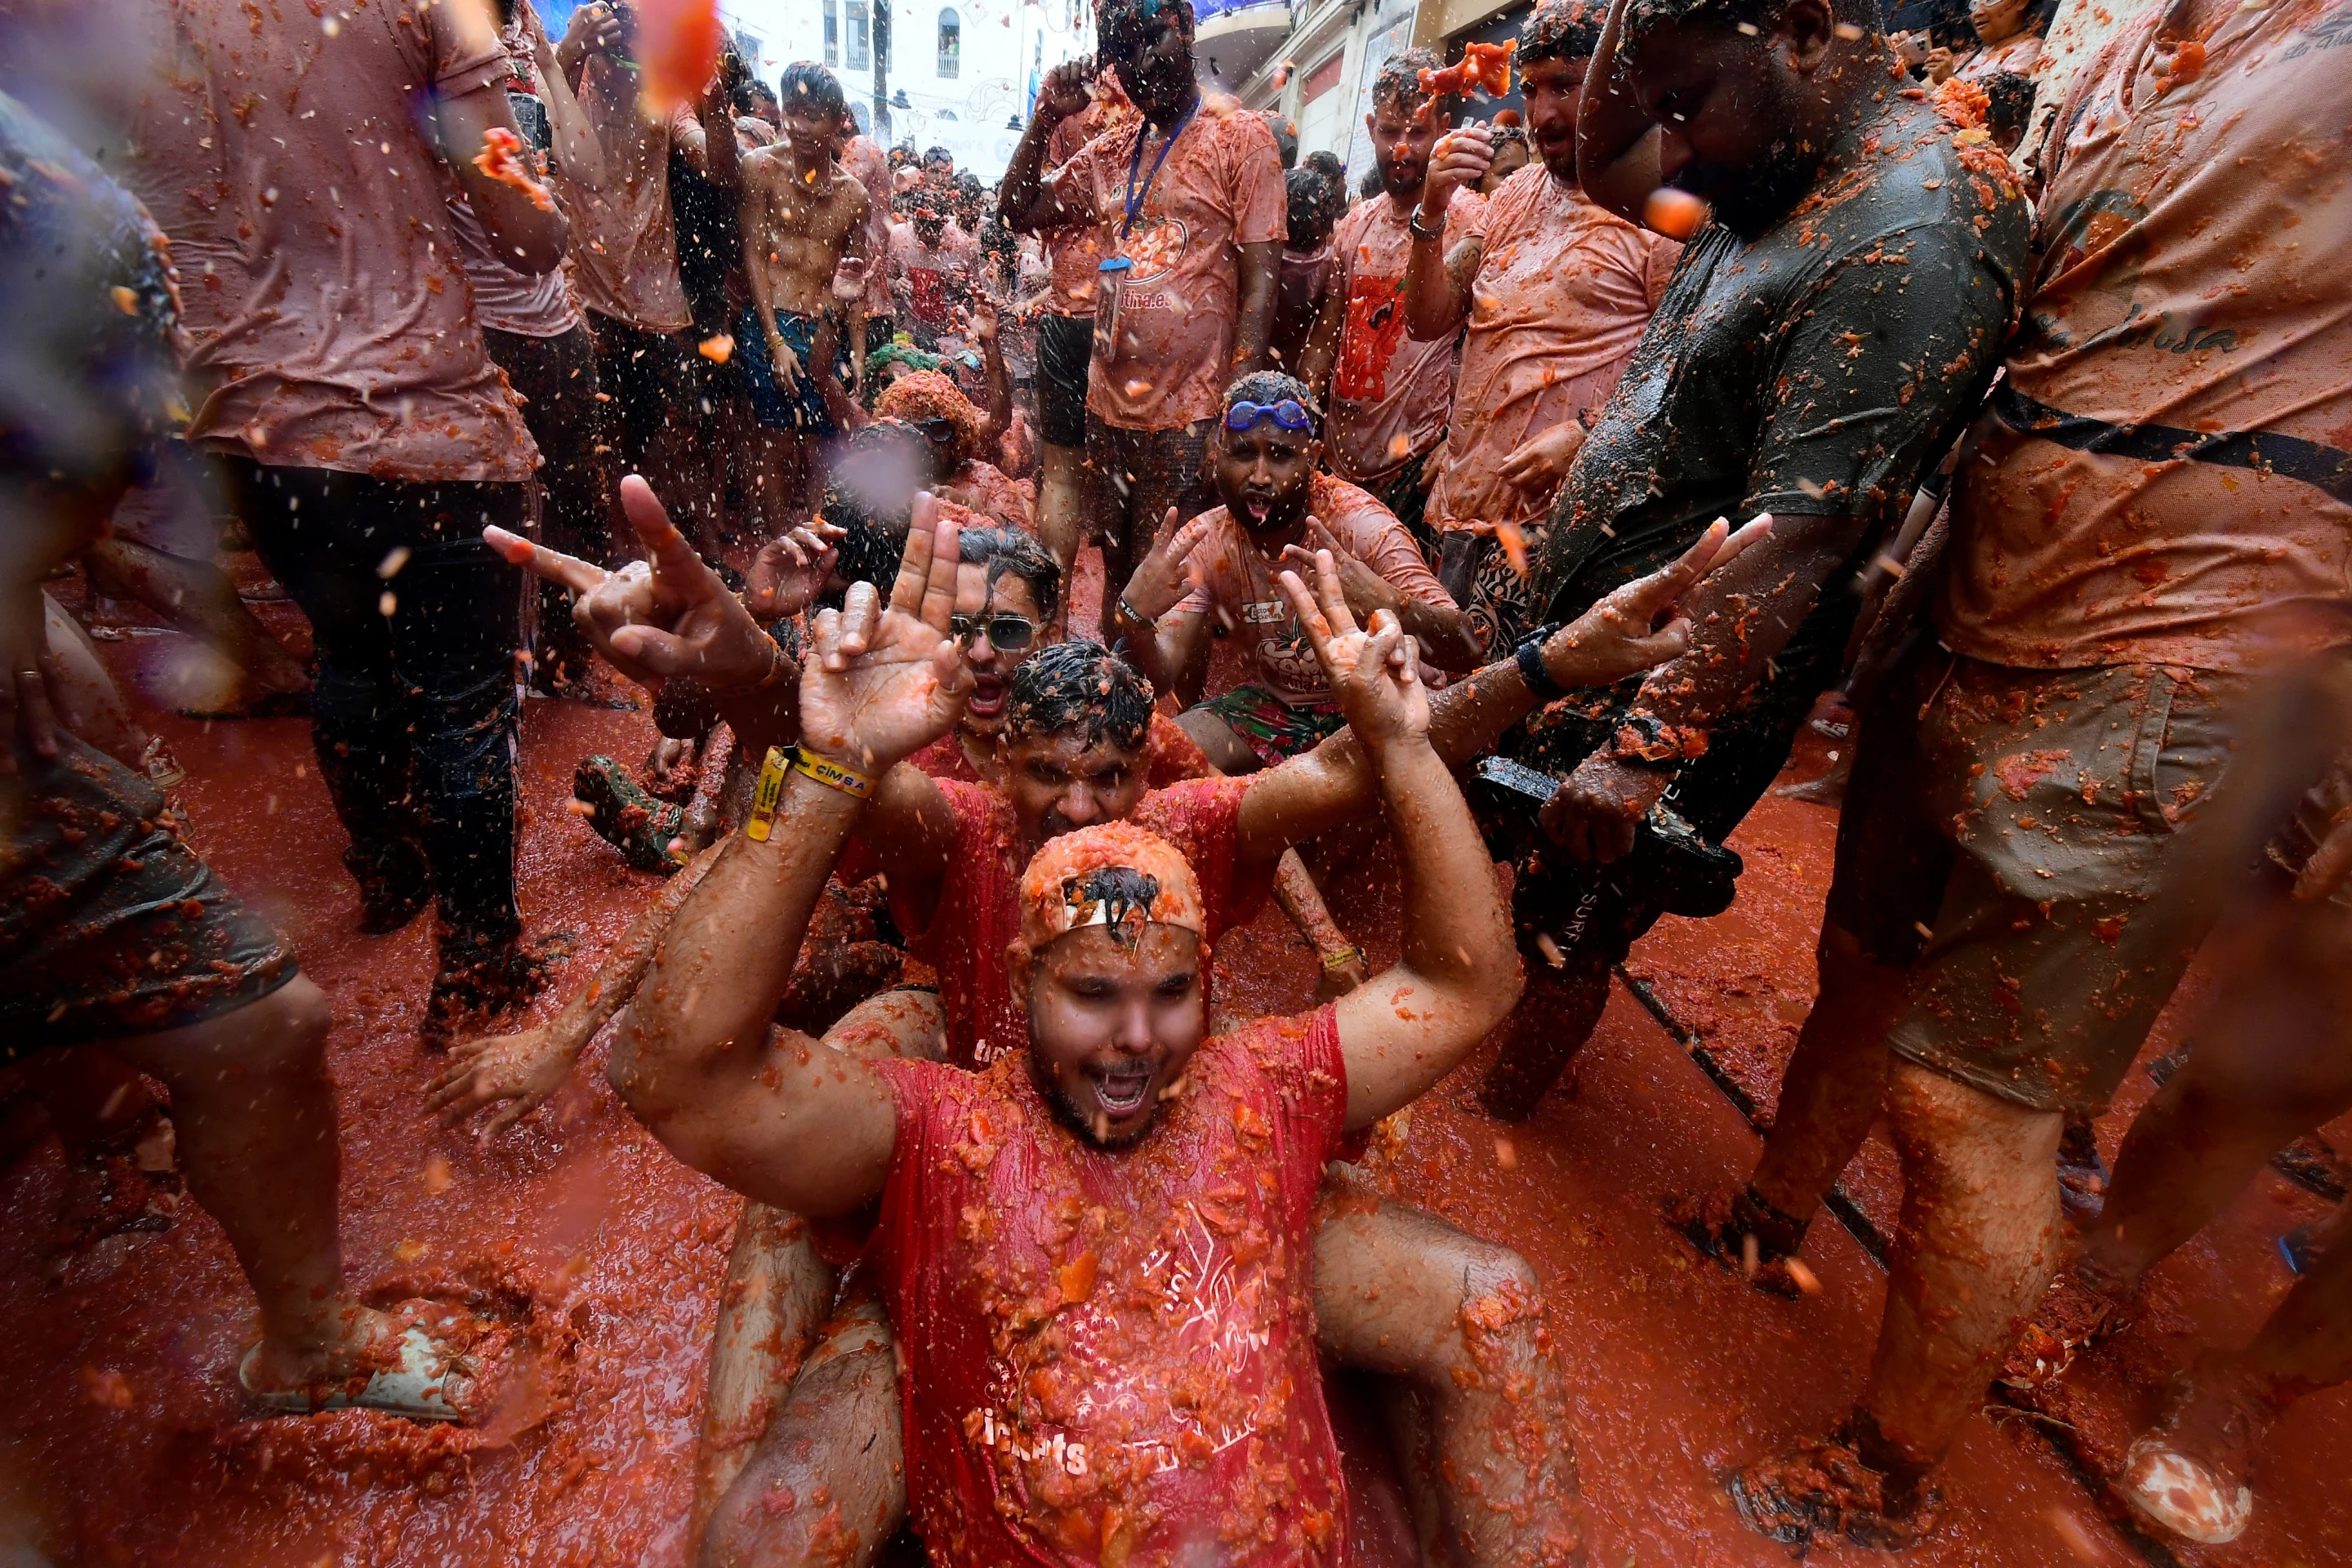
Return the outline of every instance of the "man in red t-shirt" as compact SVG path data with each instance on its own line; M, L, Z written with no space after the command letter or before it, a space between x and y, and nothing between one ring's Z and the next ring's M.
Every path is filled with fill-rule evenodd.
M1136 814L1160 823L1215 858L1219 925L1245 917L1288 833L1318 832L1368 811L1378 784L1351 732L1256 778L1158 792L1150 810L1138 811L1142 723L1114 702L1060 701L1032 661L1015 679L1032 700L1008 699L1007 730L1021 740L999 753L1017 781L1003 799L889 768L859 833L891 840L890 887L907 928L942 955L943 1005L898 994L843 1020L827 1038L889 1055L940 1055L950 1038L973 1060L983 1038L1026 1037L1025 1022L984 1024L1013 989L1001 958L1019 925L1013 876L1053 830ZM1476 1375L1465 1333L1486 1322L1480 1355L1517 1362L1538 1388L1552 1386L1526 1268L1517 1258L1397 1205L1348 1204L1318 1237L1326 1342L1341 1360L1412 1378L1450 1407L1445 1443L1460 1474L1481 1473L1490 1418L1508 1415L1497 1381ZM833 1514L787 1515L769 1506L774 1488L825 1486L855 1526L854 1558L879 1545L900 1499L888 1445L839 1440L887 1376L890 1330L877 1305L858 1306L817 1339L829 1291L780 1289L803 1278L808 1247L787 1215L772 1226L776 1245L740 1249L724 1334L749 1340L772 1334L800 1369L715 1525L731 1535L820 1529ZM797 731L802 704L778 696L777 654L740 605L674 532L656 526L650 496L629 481L651 570L612 574L501 535L500 550L580 593L583 627L624 672L648 682L690 673L710 687L748 751ZM1535 652L1457 684L1436 699L1433 731L1449 765L1468 759L1560 684L1604 683L1682 645L1684 628L1648 629L1689 584L1728 556L1719 529L1674 568L1628 588ZM961 555L960 533L934 502L919 503L897 599L919 595L929 562ZM1468 1496L1454 1498L1453 1531L1472 1562L1508 1555L1522 1544L1523 1527ZM979 610L984 601L976 574L944 578L935 618ZM1566 1489L1562 1451L1517 1455L1533 1490ZM1336 566L1318 563L1321 619L1353 630ZM1084 687L1113 698L1134 676L1100 654ZM1404 1321L1416 1303L1436 1303L1434 1330ZM1383 1287L1373 1298L1331 1285L1347 1279ZM859 758L877 773L889 758L876 747ZM928 740L956 721L948 700ZM841 657L821 641L814 670ZM1129 706L1149 713L1139 686Z
M907 1363L903 1408L906 1491L929 1549L951 1563L1090 1563L1215 1538L1221 1561L1332 1562L1344 1552L1344 1494L1317 1365L1312 1229L1321 1168L1345 1139L1432 1087L1499 1016L1517 992L1497 894L1469 815L1433 748L1416 657L1392 624L1326 635L1338 684L1391 816L1408 816L1404 956L1397 968L1326 1010L1206 1041L1203 966L1219 896L1169 842L1125 823L1057 836L1023 877L1006 968L1024 1005L1027 1049L981 1073L856 1054L855 1038L731 1049L763 1038L817 894L853 833L879 826L870 768L917 750L953 719L963 684L946 626L954 596L953 553L913 539L887 615L866 594L821 618L800 701L806 738L796 764L762 783L763 808L683 908L614 1053L615 1084L673 1152L772 1205L844 1216L882 1199L876 1259ZM1560 1463L1528 1473L1533 1488L1484 1501L1545 1520L1538 1557L1565 1562L1576 1552L1571 1470ZM794 1527L800 1510L741 1510ZM829 1525L846 1535L866 1521L844 1510Z

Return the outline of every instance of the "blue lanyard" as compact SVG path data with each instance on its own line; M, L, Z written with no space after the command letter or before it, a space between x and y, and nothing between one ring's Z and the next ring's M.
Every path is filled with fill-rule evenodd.
M1200 100L1196 97L1194 104L1187 109L1171 130L1156 157L1150 173L1144 176L1141 192L1137 191L1136 179L1140 168L1140 154L1150 129L1148 125L1140 127L1131 156L1125 204L1125 217L1119 232L1122 241L1127 237L1168 154L1199 107Z

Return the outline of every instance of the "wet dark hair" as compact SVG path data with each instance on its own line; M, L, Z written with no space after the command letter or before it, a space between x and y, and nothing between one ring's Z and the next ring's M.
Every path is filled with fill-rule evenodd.
M2032 79L2012 71L1997 71L1987 76L1979 84L1988 97L1987 127L1997 142L2005 142L2012 132L2021 135L2027 127L2033 108L2035 89Z
M12 98L0 93L0 174L9 196L0 223L0 470L13 480L45 476L51 483L89 488L142 477L150 449L184 419L172 339L179 310L162 237L138 203L62 136Z
M1319 431L1323 412L1308 386L1297 377L1280 371L1259 371L1237 378L1224 389L1220 409L1229 409L1235 402L1247 401L1262 405L1277 403L1286 398L1295 399L1307 408Z
M775 94L765 83L755 77L747 76L736 85L732 97L733 106L738 112L753 113L760 102L776 103Z
M1048 646L1020 665L1008 682L1004 734L1009 742L1037 734L1055 734L1084 725L1087 745L1108 741L1123 751L1140 752L1149 733L1154 698L1150 685L1134 668L1097 642L1072 641Z
M1009 574L1028 584L1043 619L1051 622L1059 605L1061 575L1057 562L1038 540L1015 529L991 527L965 529L960 535L960 560L964 563L987 564L986 581L992 595L998 581Z
M1572 61L1591 58L1597 50L1608 7L1601 0L1540 0L1521 28L1517 57L1519 66L1534 60ZM1736 4L1774 4L1778 0L1729 0ZM1704 5L1715 0L1679 0L1683 5ZM1660 0L1670 5L1678 0Z
M1302 167L1318 173L1336 184L1345 186L1345 163L1337 153L1326 149L1308 153L1302 162Z
M1729 29L1744 23L1767 32L1785 6L1786 0L1632 0L1625 16L1624 31L1626 44L1636 45L1654 27L1668 23L1703 23ZM1884 16L1879 0L1830 0L1835 19L1860 27L1867 38L1884 35ZM1592 19L1596 37L1607 7L1599 5ZM1528 58L1528 47L1523 41L1519 58ZM1575 5L1578 0L1552 0L1553 4Z
M830 70L814 62L803 60L788 64L782 74L778 97L780 108L792 109L813 108L820 116L836 120L850 112L842 86Z
M1289 171L1285 176L1287 205L1288 244L1294 251L1318 248L1328 238L1344 206L1344 192L1318 169L1305 167Z
M1392 104L1407 115L1413 113L1428 98L1420 86L1420 72L1442 68L1443 61L1434 50L1425 47L1414 47L1390 55L1371 84L1370 100L1375 110L1383 104ZM1448 123L1458 114L1459 100L1455 95L1446 95L1435 100L1433 114L1439 124Z
M1278 156L1286 173L1296 167L1298 160L1298 137L1295 123L1278 109L1263 110L1261 116L1274 138Z
M1151 26L1156 22L1163 9L1172 10L1189 28L1192 18L1190 0L1096 0L1096 26L1098 61L1109 66L1130 59L1138 48L1148 41Z

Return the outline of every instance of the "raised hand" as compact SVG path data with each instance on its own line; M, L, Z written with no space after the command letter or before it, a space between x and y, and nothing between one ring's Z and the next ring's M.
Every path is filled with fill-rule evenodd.
M1328 550L1316 553L1316 588L1311 594L1297 572L1285 570L1277 579L1309 641L1343 713L1360 742L1372 749L1425 739L1430 721L1427 691L1419 678L1417 643L1404 633L1395 615L1385 609L1374 612L1368 627L1360 628L1349 610L1337 564Z
M1485 125L1473 122L1442 134L1432 148L1419 208L1424 227L1438 228L1454 189L1465 187L1475 190L1495 159L1492 132Z
M1061 63L1048 71L1044 79L1034 111L1052 124L1084 110L1092 97L1091 84L1096 69L1091 58L1082 58Z
M1681 655L1688 647L1690 623L1680 616L1681 599L1696 584L1770 534L1771 517L1763 513L1734 533L1718 519L1685 554L1664 568L1613 591L1550 638L1540 652L1547 674L1563 687L1604 687Z
M1286 546L1282 559L1309 579L1318 568L1318 555L1328 554L1335 564L1349 611L1355 616L1367 620L1379 610L1401 611L1404 601L1402 594L1391 584L1343 548L1322 523L1310 516L1305 528L1307 544Z
M611 54L620 46L624 30L622 22L611 5L601 0L593 0L575 10L555 53L567 75L583 53Z
M874 776L949 731L961 715L972 681L949 631L955 601L960 531L927 491L916 499L911 526L887 609L878 609L871 584L852 584L844 608L822 612L814 627L814 653L803 668L800 700L803 748L848 769Z
M1190 590L1186 563L1192 551L1208 534L1209 523L1206 513L1178 526L1176 509L1170 507L1163 518L1157 543L1132 573L1122 595L1131 608L1146 619L1156 622L1184 598Z
M613 573L492 526L484 530L485 542L506 560L574 592L573 619L593 644L623 675L656 691L666 678L690 677L719 691L757 685L776 671L782 652L670 521L645 479L630 474L621 483L623 508L650 557Z
M837 542L845 536L846 529L817 520L762 546L751 564L742 599L746 608L757 619L765 623L799 613L823 590L837 561Z
M509 1102L478 1131L486 1138L516 1123L551 1096L569 1076L585 1042L556 1037L546 1026L512 1034L462 1042L450 1047L450 1063L435 1085L425 1105L428 1114L438 1114L445 1126L457 1127L481 1109L502 1102Z

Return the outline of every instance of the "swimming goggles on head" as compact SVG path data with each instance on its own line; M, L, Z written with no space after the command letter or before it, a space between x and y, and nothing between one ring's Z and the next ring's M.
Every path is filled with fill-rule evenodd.
M1314 415L1296 398L1285 398L1274 403L1261 404L1244 399L1229 404L1223 417L1225 429L1237 433L1245 432L1270 417L1280 428L1295 432L1310 432L1315 428Z

